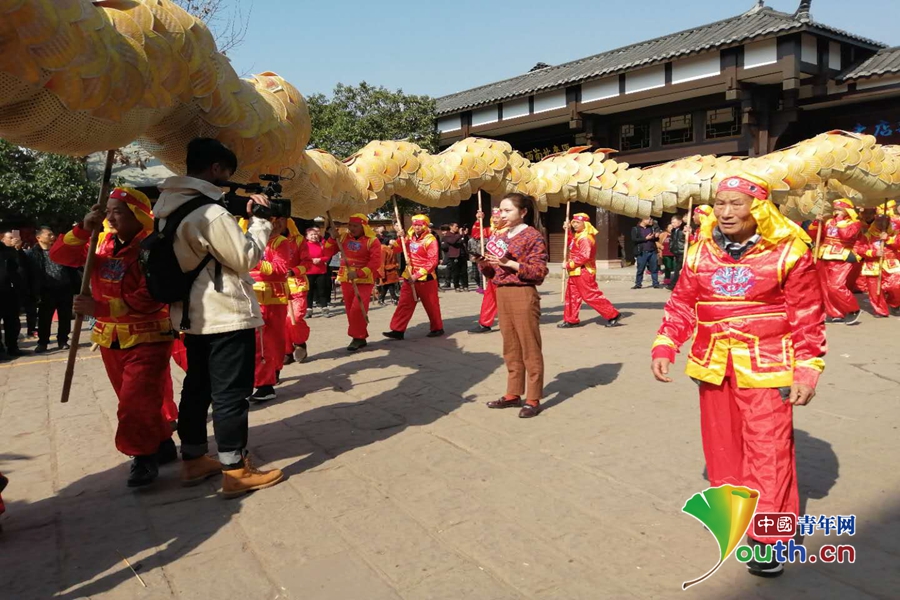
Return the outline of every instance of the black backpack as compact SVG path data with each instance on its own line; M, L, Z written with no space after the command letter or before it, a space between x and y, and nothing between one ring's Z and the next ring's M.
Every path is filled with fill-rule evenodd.
M174 248L175 234L182 221L195 210L203 206L218 203L207 196L200 196L185 203L174 211L167 217L165 226L160 230L159 225L160 219L154 219L153 232L141 241L140 262L150 296L159 302L168 304L183 302L183 313L180 330L190 329L189 312L189 298L192 285L199 274L214 257L208 253L196 267L187 273L181 270Z

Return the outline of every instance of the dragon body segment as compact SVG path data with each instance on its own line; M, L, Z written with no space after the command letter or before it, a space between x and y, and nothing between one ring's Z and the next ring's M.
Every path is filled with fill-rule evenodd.
M407 141L373 141L344 162L325 152L309 149L310 119L305 99L294 87L272 72L240 80L226 57L218 52L206 25L167 0L0 0L0 137L36 150L78 155L119 147L139 138L172 171L183 172L186 143L196 136L216 137L236 152L240 167L234 179L247 182L262 174L293 168L295 179L284 183L284 196L292 198L296 216L313 217L330 210L338 219L354 212L371 212L396 195L433 207L456 205L481 189L493 195L516 191L534 195L542 209L578 200L623 215L644 217L687 207L689 202L711 203L718 181L742 170L768 180L775 199L789 215L800 217L822 210L825 201L842 194L869 206L900 195L900 148L878 145L874 137L838 131L826 133L774 153L754 158L692 156L641 170L613 158L614 151L578 148L531 163L505 142L469 137L434 155Z

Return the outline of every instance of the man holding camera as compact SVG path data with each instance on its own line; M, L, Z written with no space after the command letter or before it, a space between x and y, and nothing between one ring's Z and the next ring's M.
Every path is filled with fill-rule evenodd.
M253 205L269 206L264 195L252 195L247 203L245 215L249 220L248 232L244 232L223 204L221 188L237 169L237 159L233 152L215 139L198 138L191 141L187 150L187 176L170 177L159 186L162 192L154 210L161 230L165 225L165 219L184 204L201 196L211 200L187 215L176 230L174 250L182 271L187 272L197 268L209 254L212 258L199 273L191 287L188 302L171 304L172 323L181 323L186 304L188 311L184 342L187 351L188 367L182 392L178 430L182 443L182 482L186 485L196 484L221 472L223 476L222 492L226 498L277 484L284 477L280 470L260 471L253 466L247 451L249 397L253 392L256 346L255 331L263 322L249 273L261 260L272 230L270 221L253 215ZM208 457L206 421L210 403L213 410L213 422L219 462Z

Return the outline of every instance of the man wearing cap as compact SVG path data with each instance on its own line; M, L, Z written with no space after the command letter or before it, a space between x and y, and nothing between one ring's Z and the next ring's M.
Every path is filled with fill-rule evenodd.
M274 219L272 233L265 248L263 258L250 273L254 281L253 288L260 307L264 325L257 331L254 382L256 389L248 399L252 402L263 402L277 398L274 389L279 373L283 367L286 331L285 322L288 317L289 294L287 280L290 267L295 255L293 243L281 234L286 228L285 217ZM242 228L246 229L249 225L246 220L241 220Z
M118 399L118 425L115 438L117 450L134 458L127 484L131 488L147 485L157 479L159 463L177 459L169 420L164 414L164 398L173 406L169 365L174 337L167 306L154 300L149 294L138 259L141 242L153 229L150 201L144 194L131 188L117 187L111 192L104 215L98 204L70 231L57 239L50 251L51 260L68 267L79 267L85 265L91 232L103 230L105 217L110 229L100 234L91 281L91 295L79 295L74 298L74 312L96 318L91 340L100 347L101 356Z
M606 327L614 327L619 325L620 313L599 289L596 282L595 245L595 238L597 231L591 223L586 212L573 215L571 222L564 224L564 228L572 227L573 233L569 241L568 258L565 266L568 276L565 295L564 320L557 327L562 328L571 328L580 326L579 313L583 300L607 320Z
M336 279L340 283L349 325L347 334L353 339L347 348L348 352L356 352L367 345L368 332L367 325L367 315L376 276L381 264L381 245L369 224L368 216L359 213L351 216L348 223L346 232L337 232L333 234L342 253L340 268Z
M805 231L782 215L768 199L767 184L751 175L727 178L718 185L713 214L703 221L697 244L691 247L679 282L666 306L663 321L652 349L652 373L660 382L670 382L669 369L679 348L695 333L685 372L699 384L701 432L709 482L713 487L725 484L754 488L760 492L757 512L799 513L799 501L795 467L792 408L805 405L813 398L826 351L822 296ZM751 560L747 567L753 575L777 576L784 567L773 559L769 564ZM752 544L788 543L789 537L776 536L750 540Z
M400 223L394 224L399 238L390 244L396 254L402 253L405 243L410 261L402 275L406 284L401 287L400 299L390 325L390 331L382 333L386 337L402 341L409 322L415 310L416 305L410 286L414 285L417 297L421 300L429 319L430 331L426 337L437 337L444 334L439 299L438 284L436 275L439 253L439 243L430 230L430 219L422 214L413 216L412 225L406 237Z
M831 322L852 325L858 323L860 311L858 303L848 285L848 281L859 257L853 251L862 234L862 225L850 199L843 198L833 201L834 216L823 224L820 218L810 225L809 234L814 240L817 236L819 227L824 227L818 253L818 272L826 310Z
M878 317L887 317L891 313L900 316L900 221L895 212L896 202L890 199L885 206L880 204L876 210L876 217L855 249L856 253L862 257L863 262L861 275L872 306Z

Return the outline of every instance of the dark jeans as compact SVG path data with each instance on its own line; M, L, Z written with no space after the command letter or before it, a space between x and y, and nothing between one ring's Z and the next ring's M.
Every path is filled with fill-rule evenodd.
M36 303L32 300L29 300L25 306L24 309L26 316L26 332L29 334L37 331L38 315L38 311Z
M389 292L393 301L398 301L398 291L400 284L398 283L392 283L394 284L389 284L377 286L378 297L378 301L382 303L384 302Z
M649 268L651 273L652 282L654 286L659 286L658 275L658 260L656 251L639 253L636 257L637 271L635 281L635 286L641 286L645 270Z
M49 346L53 315L56 311L58 318L58 324L57 341L59 346L63 346L68 343L71 330L71 322L73 314L73 294L67 289L60 290L45 290L41 292L38 310L38 345Z
M461 257L447 259L450 261L450 280L454 288L461 289L468 289L468 258L463 254Z
M323 308L328 306L330 302L331 290L331 276L326 272L325 274L316 274L308 275L309 284L308 303L309 307L317 306Z
M674 288L680 276L680 272L682 268L683 260L683 254L675 254L674 257L674 266L670 280L670 286Z
M3 322L3 342L5 342L5 348L11 352L18 350L18 336L20 329L20 321L18 301L15 295L15 291L10 289L8 292L0 292L0 318ZM0 344L0 352L2 352L2 344Z
M240 462L243 451L247 444L249 403L247 399L253 391L255 362L256 329L246 329L227 333L204 335L185 335L184 342L187 352L188 368L184 381L179 410L178 433L182 443L182 454L185 459L196 458L208 452L207 435L207 414L211 403L213 410L213 425L220 461L225 465L234 465Z

